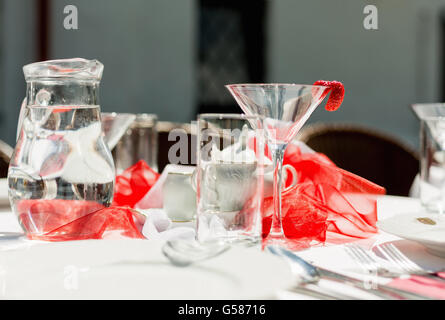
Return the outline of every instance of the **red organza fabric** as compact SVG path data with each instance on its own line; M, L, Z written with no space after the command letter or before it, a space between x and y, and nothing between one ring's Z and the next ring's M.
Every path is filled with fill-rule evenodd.
M128 207L108 207L95 211L76 219L69 223L64 224L57 228L43 234L28 234L28 238L37 240L56 241L80 240L89 239L102 239L108 234L114 232L124 237L135 238L144 238L141 232L142 223L139 222L139 214L135 211ZM63 207L74 207L68 203L62 203Z
M60 241L90 239L100 239L110 235L118 234L125 237L134 238L144 238L141 232L144 219L137 211L131 209L150 189L159 178L159 174L153 171L144 161L140 161L116 177L114 200L112 206L107 208L93 201L65 200L60 199L52 200L22 200L17 207L20 222L30 239L53 241Z
M296 144L290 144L286 150L284 157L284 163L294 166L298 173L298 184L282 194L282 204L283 228L287 238L301 242L303 246L314 240L320 242L327 240L334 243L348 241L358 238L365 238L371 236L377 232L376 224L377 214L376 195L385 195L385 189L363 178L339 168L323 154L317 153L302 153ZM273 202L271 197L264 200L265 216L263 220L263 237L267 237L271 225L273 210Z
M21 200L16 207L20 222L28 234L40 234L47 233L86 215L104 208L105 207L95 202L75 200L63 200L58 199L54 200Z
M149 167L145 161L141 160L139 162L127 169L120 175L116 176L116 181L113 205L120 206L127 206L134 207L145 195L157 181L160 175Z
M302 153L297 145L289 144L284 157L284 163L294 166L298 173L298 183L292 188L283 193L282 206L284 232L289 239L305 246L313 241L322 242L326 241L339 242L368 237L377 232L376 225L377 213L375 196L386 193L383 188L358 176L339 168L322 153ZM143 238L141 231L144 218L132 208L136 205L158 180L159 174L152 170L144 161L140 161L117 176L113 205L107 209L94 202L71 200L22 200L17 207L20 221L27 232L28 238L53 241L89 239L99 239L113 233L132 238ZM269 197L264 199L263 236L266 237L270 230L273 211L273 198Z

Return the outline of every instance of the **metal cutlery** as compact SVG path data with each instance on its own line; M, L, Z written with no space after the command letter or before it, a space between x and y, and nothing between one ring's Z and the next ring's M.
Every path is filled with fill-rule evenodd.
M222 242L209 242L204 245L196 241L170 240L165 243L162 248L163 253L170 261L173 265L181 267L185 267L197 262L209 259L218 256L227 251L231 247L227 244Z
M382 267L376 259L369 253L365 250L359 246L350 244L344 246L346 253L350 256L352 260L358 263L361 268L372 274L383 277L391 278L395 278L403 275L407 273L391 271L386 268Z
M324 288L318 287L316 284L319 282L320 276L315 268L310 265L306 265L307 261L301 260L301 264L299 263L295 263L287 257L283 255L279 247L273 246L267 246L266 249L271 253L281 258L285 258L289 263L292 272L297 278L298 285L288 289L288 291L295 292L312 297L317 299L336 300L340 299L343 300L349 299L353 299L353 297L344 294L340 292L333 292Z
M163 254L167 257L172 264L179 267L186 267L194 263L212 258L220 255L229 249L229 245L220 243L203 245L194 241L172 241L168 241L163 245L162 250ZM299 286L301 287L296 287L288 291L291 292L298 293L318 299L332 300L341 299L350 299L352 298L341 294L334 294L326 292L323 289L315 287L311 288ZM299 266L294 264L292 268L294 272ZM307 284L310 281L308 277ZM313 279L317 276L314 274ZM299 269L298 274L301 273Z
M8 240L17 239L22 237L26 234L23 233L11 232L1 232L0 235L0 240Z
M401 275L412 275L410 274L425 276L437 280L441 281L445 281L444 279L436 275L438 271L426 270L421 267L415 263L403 254L394 244L390 243L384 243L384 244L376 246L376 249L390 262L401 270Z
M341 299L344 300L349 299L353 299L350 297L344 297L334 293L329 293L321 288L309 288L301 286L300 286L289 289L287 289L284 293L280 293L287 296L289 295L291 296L296 295L296 299L301 299L301 295L319 300L337 300Z
M267 250L271 253L286 259L290 264L293 273L299 277L300 285L292 289L293 291L314 297L320 299L361 299L341 291L340 286L346 286L365 293L374 295L376 298L389 299L430 299L430 298L384 285L380 285L376 288L371 288L363 281L337 273L312 265L289 250L280 247L272 246L266 246ZM185 267L197 262L209 259L221 255L231 247L227 244L222 242L208 243L204 245L195 241L171 240L165 243L162 248L162 252L170 261L174 266ZM366 262L367 267L371 266L376 267L376 263L369 259L355 248L350 250L355 253L356 261L361 261L364 267ZM339 286L338 290L319 286L324 281L329 281Z
M309 263L290 251L280 247L274 247L268 246L267 249L272 253L284 257L293 264L297 265L299 267L294 267L301 275L302 285L313 284L317 284L322 279L327 279L341 284L345 284L357 289L360 289L372 294L379 298L388 299L394 299L398 300L403 299L415 299L428 300L430 298L384 285L380 285L376 288L371 288L363 281L337 273L331 271L326 269L314 266ZM349 297L349 299L353 299L353 297Z
M445 279L432 274L418 266L401 253L394 245L390 244L386 245L383 245L382 248L377 247L381 252L385 251L385 256L387 256L389 261L398 266L401 271L394 272L380 266L378 262L371 253L356 245L346 245L345 249L352 259L358 263L363 269L372 274L379 276L393 278L400 278L405 276L409 276L413 274L419 275L441 281L445 283ZM397 258L391 256L397 254Z

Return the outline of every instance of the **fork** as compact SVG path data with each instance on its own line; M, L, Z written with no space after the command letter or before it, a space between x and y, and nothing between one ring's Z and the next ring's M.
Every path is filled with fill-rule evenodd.
M368 272L375 275L379 276L392 278L401 276L403 273L392 272L385 268L380 266L380 264L375 260L373 256L361 247L353 244L349 244L344 246L346 253L364 269Z
M385 257L390 262L397 267L401 271L392 271L380 266L379 262L367 251L361 247L356 245L351 244L345 246L345 249L348 254L366 270L377 273L377 275L385 277L393 278L406 276L411 274L420 275L442 281L445 281L444 279L438 276L434 272L423 269L410 260L392 244L384 244L376 247Z
M367 284L357 279L322 268L312 265L301 258L294 253L281 247L267 246L268 251L289 261L294 268L294 272L299 274L301 278L301 286L312 286L308 289L313 289L320 283L319 280L322 279L328 280L331 282L336 282L339 284L348 285L356 289L364 290L380 298L387 299L419 299L423 300L431 298L410 292L391 287L384 285L379 285L378 288L368 287ZM351 300L351 297L346 298Z
M389 261L398 267L405 274L414 274L436 279L437 280L445 281L443 278L437 275L437 271L426 270L421 267L415 263L407 257L397 248L391 243L387 243L380 245L376 246L377 250Z

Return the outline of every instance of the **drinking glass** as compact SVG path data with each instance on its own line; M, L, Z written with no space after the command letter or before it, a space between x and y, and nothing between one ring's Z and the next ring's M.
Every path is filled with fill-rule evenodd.
M133 123L137 115L129 113L103 112L101 114L102 123L102 127L104 135L104 139L108 146L111 152L117 144Z
M257 115L261 116L262 121L260 125L264 130L267 144L272 155L274 171L274 214L272 218L272 224L270 232L268 236L268 243L275 245L280 245L292 249L292 243L287 241L282 226L281 199L283 168L283 159L284 153L288 144L295 136L315 109L322 101L326 92L330 88L322 86L291 84L232 84L226 86L246 115Z
M112 152L114 161L115 161L116 171L119 174L126 169L136 163L140 160L144 160L153 170L158 171L157 153L158 149L158 133L156 128L157 122L157 116L154 114L137 114L135 119L123 135Z
M411 107L420 120L420 147L421 151L420 166L420 177L419 182L420 199L423 206L427 211L435 213L445 213L445 103L437 103L435 104L416 104Z
M110 205L113 199L114 179L114 166L111 154L103 138L98 91L103 69L103 65L98 60L72 59L32 63L23 67L27 86L26 97L22 106L17 143L11 159L8 174L9 197L12 208L25 232L30 238L35 238L96 210Z
M247 116L239 114L201 114L198 118L198 160L196 173L197 201L197 239L202 242L220 240L230 242L255 244L261 240L261 223L262 217L264 161L263 157L264 149L263 135L259 127L260 118L256 116Z

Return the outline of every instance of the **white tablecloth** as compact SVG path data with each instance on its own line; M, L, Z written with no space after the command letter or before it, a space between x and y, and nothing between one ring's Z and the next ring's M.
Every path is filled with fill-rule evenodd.
M341 273L359 278L364 272L357 263L351 260L341 245L324 245L326 246L316 247L299 252L299 255L305 259L319 266ZM407 256L420 266L438 270L445 268L445 259L434 256L427 252L424 247L416 243L398 238L399 237L380 232L373 237L357 241L356 243L366 249L370 249L375 245L386 242L391 242ZM4 250L15 249L28 246L31 242L36 243L23 237L8 237L9 233L13 233L22 232L17 220L9 208L4 208L0 210L0 244L0 250ZM398 214L417 212L421 210L419 199L401 197L387 196L383 196L378 199L378 219L382 220ZM281 298L306 298L302 296L282 294ZM389 280L381 279L383 284Z
M412 241L404 240L396 236L388 234L380 230L379 233L370 238L356 241L355 243L366 249L370 249L382 243L391 242L404 254L420 266L434 270L439 270L445 268L445 259L432 255L421 245ZM352 272L357 270L357 265L351 264L341 245L333 246L316 247L300 252L301 256L313 262L318 265L331 269L341 270L346 272L350 271ZM379 220L383 220L401 214L407 214L411 213L422 212L423 210L419 200L415 198L400 197L392 196L383 196L378 199L377 210ZM336 259L331 258L336 255ZM345 259L341 258L340 253Z

